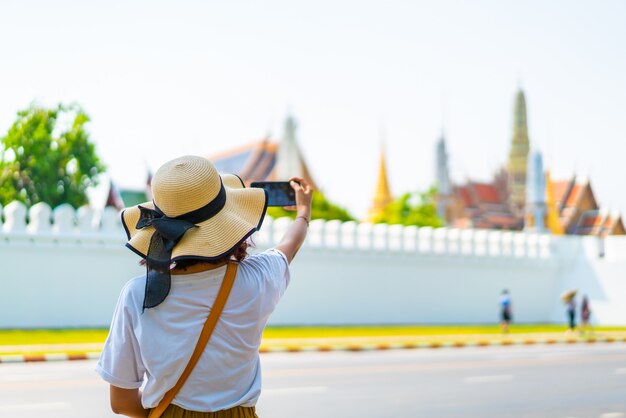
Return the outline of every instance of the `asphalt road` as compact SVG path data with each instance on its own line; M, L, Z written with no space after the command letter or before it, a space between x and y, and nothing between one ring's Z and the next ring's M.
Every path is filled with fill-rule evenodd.
M260 418L379 417L545 417L556 418L577 417L626 418L626 344L598 344L592 345L473 348L405 351L267 354L262 356L264 375L264 391L257 409ZM90 361L0 364L0 417L97 418L116 416L108 411L108 387L93 371L95 362Z

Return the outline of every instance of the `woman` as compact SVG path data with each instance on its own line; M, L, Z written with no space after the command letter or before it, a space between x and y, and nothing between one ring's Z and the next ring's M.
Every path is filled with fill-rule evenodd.
M501 293L500 304L501 328L503 333L508 333L510 323L512 319L512 304L511 297L509 293L508 289L504 289Z
M245 188L238 176L220 175L209 161L200 157L186 156L168 162L159 169L152 180L153 201L123 210L122 221L129 239L126 246L146 260L147 275L130 280L122 290L111 325L110 332L96 370L110 385L110 399L113 412L131 417L146 417L176 383L186 367L227 272L236 271L232 289L207 345L188 378L162 416L203 418L208 417L256 417L254 406L260 394L261 384L260 360L258 352L264 327L289 283L289 265L306 237L313 190L303 178L290 179L296 194L297 217L276 248L251 256L246 255L247 239L261 227L267 205L266 195L263 189Z
M588 331L590 331L590 322L591 310L589 301L588 296L584 295L582 300L581 307L581 330L580 330L583 335Z

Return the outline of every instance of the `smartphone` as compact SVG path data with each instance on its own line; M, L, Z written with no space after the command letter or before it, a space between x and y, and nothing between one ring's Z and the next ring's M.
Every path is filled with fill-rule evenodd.
M252 187L262 188L267 191L268 199L268 206L294 206L296 203L295 192L288 181L265 181L261 182L253 182L249 185Z

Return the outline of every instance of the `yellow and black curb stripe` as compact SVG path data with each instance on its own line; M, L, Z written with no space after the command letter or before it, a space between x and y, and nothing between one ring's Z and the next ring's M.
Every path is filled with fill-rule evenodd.
M0 363L18 363L33 362L56 361L92 360L96 360L100 357L100 352L86 352L84 353L59 353L37 354L22 354L0 355Z
M542 345L575 344L614 343L626 343L626 337L592 337L587 339L565 338L529 339L516 340L512 339L491 341L485 340L469 341L465 342L459 341L439 341L419 342L391 343L332 345L273 346L261 346L259 352L263 354L268 353L330 352L359 352L393 350L420 349L458 348L471 347L521 346ZM0 355L0 363L14 363L56 361L95 360L99 358L100 352L73 353L25 354Z

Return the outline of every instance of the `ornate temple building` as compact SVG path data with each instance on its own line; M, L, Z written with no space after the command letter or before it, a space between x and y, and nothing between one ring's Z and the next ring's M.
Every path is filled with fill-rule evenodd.
M504 167L495 174L491 182L468 181L463 184L451 184L448 172L448 157L443 136L438 142L436 148L436 181L438 188L437 205L438 213L449 226L464 228L470 227L491 229L548 231L555 234L570 234L603 236L610 235L622 235L626 233L621 217L601 210L595 198L590 181L578 181L575 176L567 180L553 181L543 166L543 161L540 153L530 153L525 97L523 91L519 90L515 97L512 139L508 159Z
M296 139L296 126L295 119L290 116L286 119L283 137L277 141L267 138L214 155L208 157L215 165L219 172L238 174L247 186L253 181L274 181L285 180L294 176L303 177L318 191L316 184L312 177ZM118 209L142 203L151 199L151 173L148 172L146 187L140 190L126 189L118 190L111 181L105 206L112 206Z
M312 177L296 139L296 125L294 117L290 116L286 118L284 134L280 141L276 142L267 138L215 155L208 157L215 165L218 170L223 173L234 173L239 175L247 186L253 181L282 181L294 176L303 177L317 190L316 184Z
M549 171L544 167L541 153L531 152L527 121L526 100L523 90L518 90L514 102L513 129L508 159L490 181L477 181L471 180L458 184L451 181L449 174L449 157L444 136L437 141L435 178L438 190L437 201L437 213L449 227L512 230L525 230L558 234L570 234L603 236L626 234L621 216L602 210L595 197L590 181L578 179L574 176L565 180L552 180ZM208 157L213 161L220 172L238 174L246 184L255 181L285 180L293 176L303 176L319 191L296 140L296 122L290 115L286 120L283 137L277 142L267 138ZM364 220L374 222L393 200L387 175L384 147L381 146L376 187L370 208ZM117 190L111 182L107 205L121 207L139 203L149 199L149 180L145 191Z

